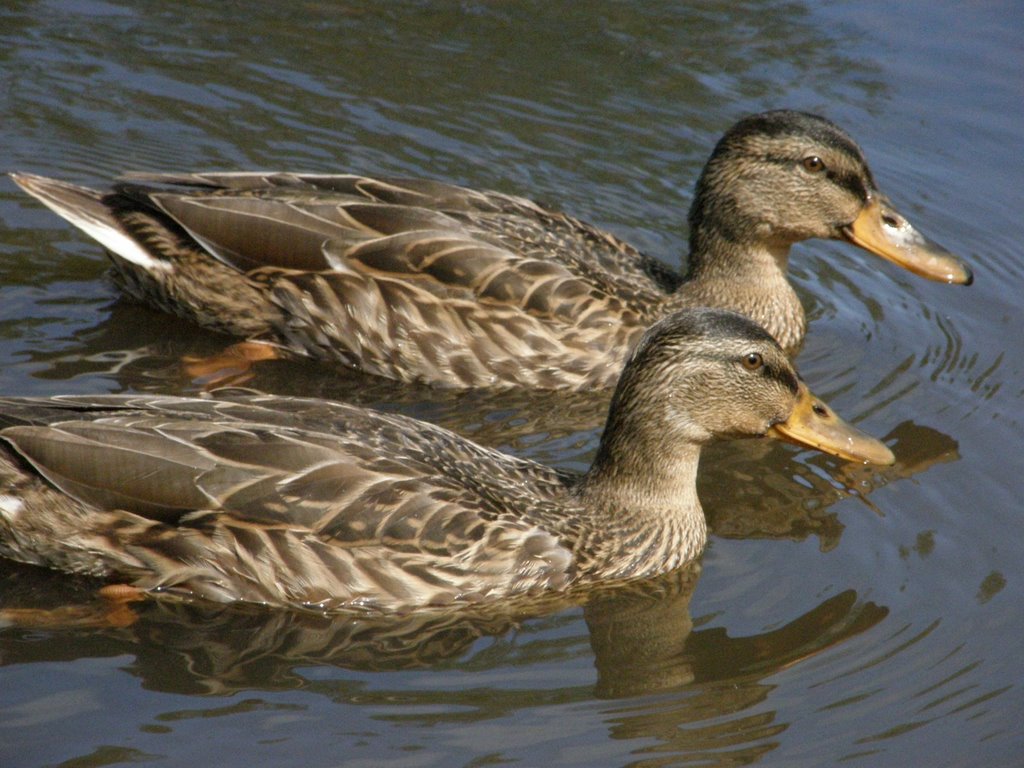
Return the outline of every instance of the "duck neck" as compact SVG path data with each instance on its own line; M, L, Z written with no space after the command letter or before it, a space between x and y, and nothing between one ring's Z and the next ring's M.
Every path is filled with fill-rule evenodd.
M697 557L706 543L706 522L696 491L696 478L700 452L700 445L688 445L666 452L663 445L638 445L636 440L618 440L615 435L629 434L628 430L617 429L610 438L607 430L592 467L582 478L576 490L581 502L593 515L591 531L577 542L578 558L586 571L603 578L624 578L648 575L673 569Z
M749 233L722 228L707 220L698 222L691 234L689 259L684 281L668 301L671 309L700 306L713 306L734 310L751 318L766 328L787 352L795 352L803 339L807 327L802 303L786 277L791 243L785 241L767 242Z

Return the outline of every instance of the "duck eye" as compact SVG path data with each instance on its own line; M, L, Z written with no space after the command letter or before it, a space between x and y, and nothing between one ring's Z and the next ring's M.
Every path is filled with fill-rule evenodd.
M745 355L742 359L742 364L744 368L750 371L755 371L759 369L763 366L763 359L760 353L752 352Z
M819 156L812 155L804 158L802 162L804 169L811 173L820 173L825 169L825 165L823 161Z

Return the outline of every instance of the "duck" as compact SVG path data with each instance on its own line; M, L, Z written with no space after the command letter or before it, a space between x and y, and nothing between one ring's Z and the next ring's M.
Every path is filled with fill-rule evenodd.
M651 577L694 563L707 543L707 525L695 486L701 447L715 440L766 435L863 463L893 464L891 448L845 422L811 393L774 337L750 319L725 309L682 310L656 322L635 346L612 395L607 420L591 466L581 473L551 467L482 447L446 429L404 416L330 401L258 394L206 397L119 395L0 399L0 556L101 579L147 594L328 611L361 610L391 613L487 604Z
M327 360L397 381L451 388L603 389L613 387L630 349L649 325L679 309L708 306L739 311L762 325L793 355L807 332L805 312L787 276L790 247L808 238L846 241L929 279L970 285L973 273L961 260L919 233L879 190L860 148L841 128L820 115L776 109L742 118L722 136L699 178L689 214L690 250L685 273L679 273L606 231L525 198L427 180L280 172L127 174L103 192L20 172L11 176L24 190L103 245L112 259L114 278L130 297L243 340L220 359L194 366L197 377L227 361L241 371L260 359L297 355Z

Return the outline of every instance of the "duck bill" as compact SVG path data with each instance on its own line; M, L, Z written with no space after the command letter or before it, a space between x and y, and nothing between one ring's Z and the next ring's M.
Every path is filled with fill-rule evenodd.
M810 392L806 385L801 382L798 402L788 419L769 428L768 435L803 447L808 447L852 461L891 466L895 461L894 454L885 444L845 422Z
M884 196L874 193L853 223L843 228L843 236L850 242L927 279L954 284L970 285L973 281L972 272L960 259L939 245L921 235L891 204Z

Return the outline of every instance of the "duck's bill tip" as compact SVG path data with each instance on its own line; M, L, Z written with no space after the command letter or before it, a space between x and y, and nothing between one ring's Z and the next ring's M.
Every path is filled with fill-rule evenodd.
M768 432L769 436L804 447L812 448L851 461L879 465L892 465L895 461L895 455L883 442L852 426L838 416L827 406L802 386L800 399L788 419L773 426Z
M974 279L971 269L959 258L940 245L922 235L882 195L874 195L855 220L843 230L843 235L851 243L896 264L913 273L930 280L951 284L970 285Z

